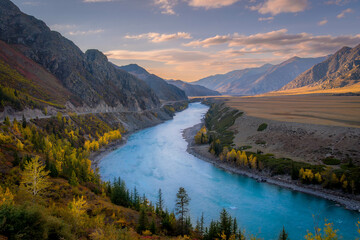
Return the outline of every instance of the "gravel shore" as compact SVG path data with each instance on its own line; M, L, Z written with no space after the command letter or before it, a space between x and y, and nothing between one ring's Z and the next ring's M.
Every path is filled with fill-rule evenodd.
M322 188L320 185L303 185L297 181L291 180L290 176L274 176L272 177L268 174L261 172L250 170L240 169L226 162L222 162L217 158L208 152L208 145L196 145L194 141L194 136L200 129L203 124L203 122L192 127L183 130L183 137L188 143L187 151L198 158L213 164L217 167L231 173L243 175L254 179L260 182L264 182L275 185L295 191L313 195L319 197L336 202L336 204L344 206L347 209L356 211L360 211L360 195L355 195L345 194L340 191L336 191Z

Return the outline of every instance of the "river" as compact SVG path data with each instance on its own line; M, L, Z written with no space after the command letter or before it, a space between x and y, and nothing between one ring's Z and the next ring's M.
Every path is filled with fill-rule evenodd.
M198 124L209 108L199 103L191 103L189 108L179 113L171 120L157 126L140 131L130 136L126 144L103 158L100 163L100 173L103 180L111 180L120 176L126 183L129 189L136 187L141 194L145 194L151 201L156 202L157 192L161 187L165 203L169 210L173 210L175 203L175 198L179 187L184 187L190 196L190 212L193 222L204 213L206 223L219 218L220 211L224 208L234 217L236 217L240 228L245 229L247 233L253 234L268 240L277 238L283 226L288 232L291 239L302 239L308 230L313 230L315 225L322 226L325 218L329 222L333 222L335 227L345 239L354 239L358 236L356 230L356 224L360 216L357 212L347 210L330 201L302 193L289 190L265 183L260 183L250 178L229 173L201 160L186 152L187 143L182 136L182 130Z

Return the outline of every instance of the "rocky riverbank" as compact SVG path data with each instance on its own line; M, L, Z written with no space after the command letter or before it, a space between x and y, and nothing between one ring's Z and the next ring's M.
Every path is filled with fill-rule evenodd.
M254 179L260 182L264 182L304 193L309 194L329 200L333 201L337 204L341 205L350 210L360 211L360 199L358 195L353 195L345 194L340 191L325 189L318 185L306 185L302 184L298 181L291 180L290 176L275 176L271 177L269 173L249 170L241 169L230 164L225 162L222 162L217 158L208 152L208 145L195 145L194 138L195 134L199 131L203 123L201 123L194 126L183 131L183 137L188 143L187 151L198 158L213 164L215 166L231 173L243 175Z

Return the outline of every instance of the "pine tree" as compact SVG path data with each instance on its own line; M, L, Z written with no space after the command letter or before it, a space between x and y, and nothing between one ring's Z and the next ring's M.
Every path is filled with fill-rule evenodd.
M185 218L189 211L188 207L190 199L186 191L183 187L180 187L176 196L177 197L176 202L175 210L177 215L179 215L179 220L181 227L180 231L183 236L184 233L184 228L186 219Z
M162 195L162 191L163 190L159 189L158 194L158 199L156 205L157 213L161 215L162 215L163 210L164 206L164 203Z
M138 222L137 231L137 232L141 234L141 233L147 229L148 222L147 219L146 213L143 207L140 211L140 214Z
M73 169L71 176L71 178L69 180L69 184L73 186L77 186L79 184L78 179L75 172L74 171Z
M288 235L286 232L284 226L280 234L278 239L281 240L289 240Z
M25 116L23 114L22 119L22 127L25 128L26 128L27 124Z
M156 228L155 220L153 218L152 221L150 225L150 229L148 230L150 230L152 234L156 234L157 231Z
M50 186L50 184L48 174L49 176L49 171L45 171L45 165L44 165L39 161L39 157L37 156L24 164L24 170L22 173L21 185L25 187L25 189L29 191L34 197L36 196Z

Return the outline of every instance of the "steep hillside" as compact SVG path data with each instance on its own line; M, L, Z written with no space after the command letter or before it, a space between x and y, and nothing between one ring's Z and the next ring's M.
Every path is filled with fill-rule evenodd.
M180 80L168 80L168 84L169 83L181 89L185 92L187 96L215 96L222 95L218 92L213 90L211 90L203 86L193 84L184 82Z
M321 63L317 64L305 72L300 75L295 79L291 82L282 88L281 90L286 90L303 87L318 87L323 89L336 88L352 85L358 83L360 79L360 44L354 48L344 47L338 51L333 55Z
M218 76L216 79L217 84L215 89L226 94L237 95L254 95L276 90L279 89L291 81L304 71L325 59L324 57L318 58L304 58L294 57L282 63L274 66L268 64L261 67L241 70L231 72L222 76ZM202 84L206 83L210 79L202 79L195 83ZM215 78L210 81L214 82Z
M153 91L142 81L132 75L125 72L114 67L101 52L94 50L89 50L85 54L73 43L56 32L50 30L45 23L31 16L22 13L13 3L8 0L2 0L0 3L0 39L19 51L28 58L41 66L55 77L47 78L41 73L41 81L49 81L51 86L55 84L56 78L60 81L63 87L81 100L80 103L76 101L70 101L74 104L80 104L83 106L95 107L101 104L122 109L137 110L152 108L159 106L159 100Z
M168 101L172 101L183 100L187 99L187 97L184 91L175 86L168 83L163 79L155 75L148 72L143 68L135 64L131 64L129 65L118 67L118 68L123 70L137 77L145 82L156 94L160 99Z

